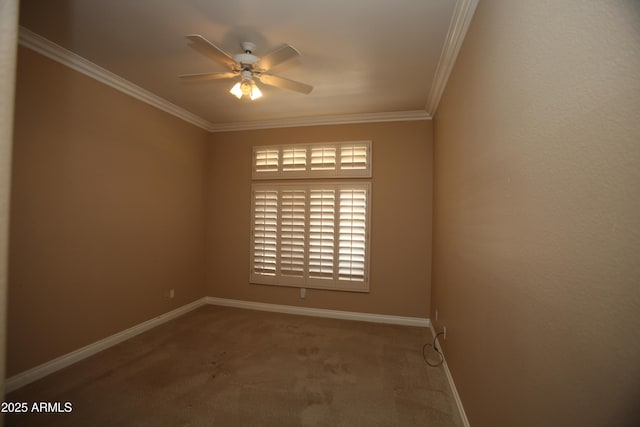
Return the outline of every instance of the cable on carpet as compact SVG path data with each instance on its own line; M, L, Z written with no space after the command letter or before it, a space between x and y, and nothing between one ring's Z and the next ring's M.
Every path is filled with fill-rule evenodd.
M436 367L441 366L444 362L444 356L441 351L437 347L437 340L438 336L444 335L444 331L436 334L433 340L433 343L428 343L424 345L422 350L423 358L428 365L432 367ZM427 358L425 351L428 347L433 349L438 355L441 360L433 365Z

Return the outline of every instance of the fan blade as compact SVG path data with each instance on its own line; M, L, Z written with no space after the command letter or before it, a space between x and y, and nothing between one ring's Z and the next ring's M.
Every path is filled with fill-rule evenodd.
M268 74L262 74L259 78L262 83L273 86L281 88L287 89L306 94L309 94L313 90L313 86L308 85L300 82L277 76Z
M185 36L191 41L190 47L202 54L212 59L217 62L225 65L232 69L237 65L233 58L202 36L197 34L194 34Z
M296 57L300 55L299 51L292 46L287 44L286 44L281 47L267 54L260 59L255 65L257 67L267 71L273 67L279 64Z
M179 78L189 81L201 81L206 80L219 79L232 78L237 76L239 74L232 72L223 72L219 73L210 73L188 74L183 74L179 75Z

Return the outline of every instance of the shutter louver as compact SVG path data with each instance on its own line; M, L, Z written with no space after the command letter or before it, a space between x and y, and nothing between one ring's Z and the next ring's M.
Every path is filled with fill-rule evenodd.
M281 194L280 227L280 271L281 275L304 278L305 251L306 192L303 190L283 190Z
M282 150L283 156L283 171L287 172L292 171L306 171L307 167L307 152L306 148L288 148Z
M256 190L254 193L254 204L253 227L254 238L253 257L253 270L254 274L274 276L276 272L277 242L277 218L278 192L274 190Z
M357 146L345 146L341 147L340 155L341 157L341 170L363 170L367 169L368 160L367 158L368 146L361 146L355 145Z
M314 278L332 278L334 270L334 241L335 219L335 190L310 190L310 216L309 239L309 277Z
M311 148L311 170L336 170L336 151L335 147L321 147L317 148Z
M367 194L367 190L341 190L339 194L339 230L338 235L339 245L338 276L339 280L361 281L365 280L366 224Z

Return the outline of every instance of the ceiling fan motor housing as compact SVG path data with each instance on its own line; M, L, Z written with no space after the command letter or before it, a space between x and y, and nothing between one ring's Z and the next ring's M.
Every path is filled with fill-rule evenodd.
M242 48L245 53L252 53L255 49L256 45L254 43L250 42L242 42L241 44Z
M260 58L252 54L252 53L255 48L255 44L251 42L243 42L241 45L244 53L237 54L232 57L238 63L245 65L252 65L256 63Z

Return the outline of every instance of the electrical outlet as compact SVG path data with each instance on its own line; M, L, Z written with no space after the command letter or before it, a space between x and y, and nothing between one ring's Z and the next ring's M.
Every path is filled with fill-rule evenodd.
M446 326L443 326L443 339L446 340L447 336Z
M175 291L174 289L170 289L169 292L169 298L171 298L171 299L175 297Z
M436 323L438 320L438 316L439 312L438 314L438 309L435 309L435 319Z
M300 288L300 298L303 299L306 297L306 288Z

